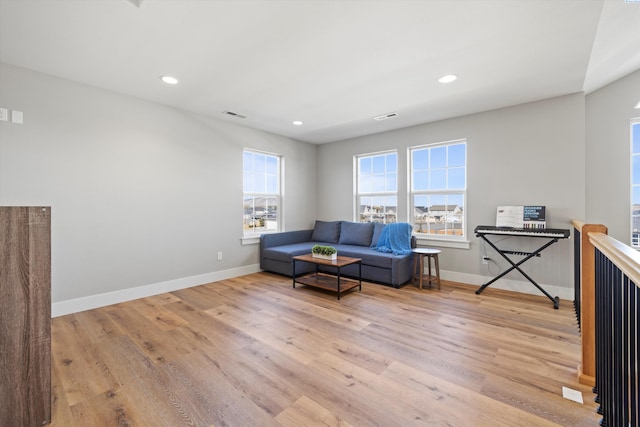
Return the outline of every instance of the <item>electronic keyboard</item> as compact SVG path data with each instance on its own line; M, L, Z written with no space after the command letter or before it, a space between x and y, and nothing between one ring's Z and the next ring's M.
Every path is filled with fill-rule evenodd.
M481 238L511 265L511 267L503 271L488 282L482 285L475 293L479 294L487 287L510 272L516 270L522 274L526 279L552 301L555 309L559 309L559 297L553 297L520 268L520 265L531 259L539 257L541 252L548 247L562 239L569 238L571 230L565 229L535 228L518 228L487 226L477 226L474 231L477 237ZM516 236L539 237L551 239L534 251L530 252L520 251L506 250L498 248L496 244L505 239L500 239L493 243L489 237L491 235ZM513 255L522 256L523 258L517 262L511 259L508 255Z
M497 235L520 236L538 237L562 239L570 237L570 230L566 229L536 228L522 228L524 229L506 227L484 226L477 226L474 231L478 236L483 235Z

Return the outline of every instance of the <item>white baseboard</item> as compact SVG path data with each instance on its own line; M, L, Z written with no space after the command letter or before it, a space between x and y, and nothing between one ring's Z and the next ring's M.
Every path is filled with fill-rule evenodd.
M535 295L544 295L528 281L520 281L502 278L490 285L490 288L500 289ZM478 275L449 271L441 270L440 273L442 279L479 286L491 280L494 277L489 277ZM574 287L564 287L548 284L538 283L544 290L554 297L557 296L562 300L574 301Z
M261 271L258 264L198 275L121 290L69 300L58 302L52 304L52 317L56 317L110 305L173 291L240 276L255 273ZM536 295L543 295L540 291L528 282L505 279L501 279L490 286L494 288ZM441 270L441 279L480 286L489 281L491 277ZM574 297L573 288L562 287L554 285L540 284L548 293L561 299L573 301Z
M195 286L231 278L258 272L261 271L258 264L247 266L193 276L146 285L64 301L53 303L51 308L52 312L52 317L56 317L92 309L164 293Z

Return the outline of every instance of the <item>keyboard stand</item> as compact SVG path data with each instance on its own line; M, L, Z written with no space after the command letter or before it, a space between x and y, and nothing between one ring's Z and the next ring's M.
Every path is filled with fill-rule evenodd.
M474 292L479 295L485 288L515 269L518 271L538 289L554 303L554 309L559 309L559 296L553 297L547 292L519 267L521 265L530 259L535 257L539 257L541 252L545 249L558 241L558 238L553 238L538 249L532 252L518 252L499 249L494 243L489 240L485 234L476 234L476 236L481 238L493 248L506 260L511 264L511 267L480 287L480 288ZM523 259L516 263L507 256L509 254L513 254L525 256Z

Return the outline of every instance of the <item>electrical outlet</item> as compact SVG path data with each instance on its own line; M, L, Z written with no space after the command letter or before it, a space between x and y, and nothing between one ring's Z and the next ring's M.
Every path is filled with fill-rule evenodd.
M24 116L22 111L18 111L14 110L11 113L11 122L17 124L23 124L24 122Z
M224 258L223 257L222 251L219 251L217 254L217 260L220 261Z
M488 261L491 259L487 256L483 256L482 259L482 263L484 264L488 264Z

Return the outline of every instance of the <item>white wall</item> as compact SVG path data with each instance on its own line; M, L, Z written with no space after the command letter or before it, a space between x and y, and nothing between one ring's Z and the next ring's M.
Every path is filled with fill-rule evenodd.
M588 95L586 99L586 221L590 223L605 224L608 228L609 235L629 246L631 229L630 216L631 209L630 190L630 154L631 150L630 139L630 119L640 117L640 110L633 108L640 99L640 71L637 71Z
M284 155L286 164L285 201L286 228L291 229L310 228L316 215L316 146L167 107L0 63L0 107L24 111L24 125L0 121L0 205L52 205L52 298L55 312L74 311L59 307L65 302L84 298L85 307L103 301L114 302L132 288L144 286L144 293L182 287L258 269L258 245L241 245L242 225L242 148L254 148ZM217 251L223 251L223 261L217 261Z
M632 106L637 102L640 72L636 72L586 97L576 94L319 146L315 146L0 63L0 107L24 111L24 125L0 122L0 205L52 205L52 294L54 313L107 303L129 296L139 296L257 270L257 245L241 246L241 150L246 147L284 154L286 163L285 202L286 226L288 230L309 228L315 219L353 219L353 155L397 148L401 176L406 175L406 149L411 146L463 138L468 140L468 180L467 221L470 249L444 249L441 262L445 277L480 284L506 265L471 233L475 225L494 223L497 204L546 204L550 227L570 228L568 221L573 218L607 224L613 237L628 243L629 225L629 118L640 115ZM571 242L564 240L545 251L542 258L526 263L526 272L567 299L572 285ZM511 273L504 287L537 293L519 274ZM506 239L508 247L529 249L532 239ZM481 255L486 251L499 264L481 265ZM400 198L399 215L407 217L407 204ZM406 179L400 179L399 194L406 193ZM216 261L216 252L223 251L223 261ZM80 304L65 306L66 302L80 300Z
M407 216L406 190L407 148L416 145L466 138L468 154L467 222L470 249L443 248L441 267L449 278L481 283L506 265L490 247L486 247L489 257L499 261L499 265L491 264L491 271L480 261L485 248L472 232L477 225L495 225L496 205L545 205L547 209L547 227L571 229L569 220L585 218L584 163L585 115L583 94L574 94L518 106L372 135L320 146L318 153L318 175L324 178L319 183L319 217L326 220L353 218L353 155L397 148L399 155L399 219ZM523 269L538 281L551 287L565 298L570 298L569 289L573 287L572 247L569 240L562 240L543 252L543 257L526 262ZM504 248L532 250L538 239L510 238L501 243ZM510 273L508 278L517 282L525 280L517 273ZM518 290L538 292L528 282Z

